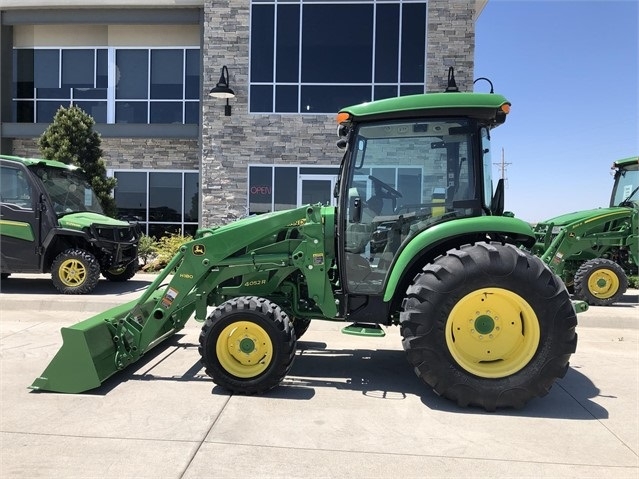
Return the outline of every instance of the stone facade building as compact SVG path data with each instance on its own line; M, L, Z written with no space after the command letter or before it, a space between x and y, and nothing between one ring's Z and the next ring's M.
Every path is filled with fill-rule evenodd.
M38 157L37 141L59 105L77 104L95 117L108 169L119 181L114 194L122 215L137 217L150 234L159 235L166 231L193 232L196 228L225 223L241 216L321 201L329 203L341 155L336 147L335 113L342 106L391 96L444 90L449 66L453 66L459 88L472 90L475 20L488 0L320 0L155 0L107 1L89 0L4 0L0 9L0 147L1 153ZM226 101L208 95L217 82L224 66L235 97L228 100L231 115L226 116Z

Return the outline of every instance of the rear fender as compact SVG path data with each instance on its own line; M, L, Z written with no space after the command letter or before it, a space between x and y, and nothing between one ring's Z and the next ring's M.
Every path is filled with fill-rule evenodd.
M412 275L415 266L418 262L420 268L429 262L449 248L442 248L443 245L455 246L483 239L501 240L506 236L508 241L517 244L532 245L535 239L533 231L529 224L519 219L508 217L482 216L483 217L466 218L438 224L427 229L408 239L402 246L391 267L384 293L384 302L391 301L396 295L398 288L407 281L407 275Z

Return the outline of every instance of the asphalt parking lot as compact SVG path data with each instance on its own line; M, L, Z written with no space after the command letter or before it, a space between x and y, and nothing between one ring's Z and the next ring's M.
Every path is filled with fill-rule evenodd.
M635 478L639 477L639 292L631 289L618 305L592 308L579 316L579 342L566 377L556 383L546 397L533 400L522 410L499 410L491 414L478 409L462 409L435 394L414 375L402 351L398 328L388 328L385 338L364 338L340 334L342 323L315 321L300 342L293 368L281 386L262 396L234 396L213 384L200 367L197 345L200 324L192 320L185 329L98 389L82 395L34 392L27 388L41 373L61 345L60 329L140 295L153 276L140 274L124 285L102 281L92 296L57 295L47 276L14 275L0 285L0 478L64 477L207 478L335 478L438 477L493 478L498 477Z

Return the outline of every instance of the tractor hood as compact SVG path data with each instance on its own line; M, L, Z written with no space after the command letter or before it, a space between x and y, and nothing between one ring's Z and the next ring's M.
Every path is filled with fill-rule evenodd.
M542 223L547 224L551 223L556 227L563 227L578 222L588 222L597 220L601 218L618 215L630 214L630 210L628 208L618 207L612 207L608 208L600 208L575 212L562 215L556 217L545 221Z
M61 227L77 230L81 230L94 224L113 226L130 226L127 222L114 219L110 217L96 213L90 212L78 212L76 213L70 213L63 216L58 220Z

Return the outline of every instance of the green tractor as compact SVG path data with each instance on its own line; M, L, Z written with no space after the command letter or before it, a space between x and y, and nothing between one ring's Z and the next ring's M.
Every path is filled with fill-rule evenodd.
M534 245L535 237L530 225L503 212L503 182L492 191L490 146L491 130L504 122L511 105L505 97L493 93L445 92L386 99L345 108L338 113L339 146L344 150L336 191L337 206L314 205L248 217L223 226L199 230L192 241L187 242L140 298L62 330L63 345L44 372L32 383L32 389L76 393L99 387L107 378L130 365L163 340L182 329L191 316L203 322L198 347L206 373L231 393L260 394L278 385L288 373L295 357L296 343L313 320L344 321L343 333L365 336L382 336L388 326L398 326L409 364L428 386L461 406L475 405L492 411L500 407L522 407L529 399L546 394L556 379L564 376L577 343L575 308L562 281L540 259L523 249Z
M609 207L576 212L550 219L535 226L534 230L537 240L532 251L543 259L573 292L575 298L591 305L606 306L618 302L628 287L628 275L636 275L639 262L639 233L638 229L639 203L639 156L613 162L614 176L614 184Z
M139 226L105 216L98 199L81 170L74 166L55 161L0 155L0 270L4 281L13 273L51 273L52 282L58 291L67 294L83 294L91 292L96 286L101 275L112 281L121 282L130 279L137 271L138 240L140 235Z

